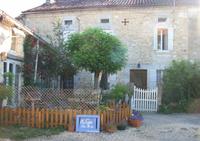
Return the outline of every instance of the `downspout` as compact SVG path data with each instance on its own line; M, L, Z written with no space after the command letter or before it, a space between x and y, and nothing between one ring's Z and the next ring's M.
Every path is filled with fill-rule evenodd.
M39 40L37 40L36 49L36 56L35 63L34 76L34 84L36 84L37 78L37 74L38 62L39 48Z

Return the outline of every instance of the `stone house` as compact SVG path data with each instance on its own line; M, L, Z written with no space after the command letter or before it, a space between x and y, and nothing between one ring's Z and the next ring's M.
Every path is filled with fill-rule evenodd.
M99 27L107 32L117 36L128 48L128 61L126 67L114 75L110 75L108 80L111 86L119 82L125 82L123 83L134 82L138 87L145 88L152 88L157 86L161 82L163 71L169 64L171 61L175 60L184 59L192 61L199 61L200 41L199 43L200 35L200 9L198 0L56 0L53 2L46 0L46 2L39 6L23 12L21 16L21 21L26 25L31 28L37 29L42 37L46 38L46 33L52 33L52 23L56 21L59 17L63 23L63 27L66 38L71 33L76 32L80 32L89 27ZM92 77L86 72L77 74L74 78L74 82L75 87L79 87L83 83L91 81Z

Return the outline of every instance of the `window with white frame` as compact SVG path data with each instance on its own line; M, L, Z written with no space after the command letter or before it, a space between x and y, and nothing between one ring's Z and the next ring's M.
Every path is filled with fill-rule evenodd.
M159 51L165 51L172 50L173 48L173 29L171 23L170 23L168 18L162 17L163 18L158 18L157 23L156 30L155 28L154 44L154 48Z
M64 24L65 28L68 28L68 30L72 29L72 27L73 21L71 20L64 20Z
M166 28L158 28L157 31L157 49L160 50L168 50L168 29Z
M113 32L111 26L111 21L109 17L101 17L100 20L100 28L104 30L104 31L108 33L113 34Z
M70 34L74 33L76 31L75 26L75 18L71 18L73 17L69 18L65 18L63 21L63 36L66 41L68 39Z

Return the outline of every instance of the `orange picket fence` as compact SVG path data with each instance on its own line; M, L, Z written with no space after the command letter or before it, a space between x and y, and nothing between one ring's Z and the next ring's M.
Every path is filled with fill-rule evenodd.
M1 108L0 111L0 125L7 126L11 125L15 125L26 126L34 128L49 128L61 126L65 127L67 129L71 129L75 127L76 121L76 115L84 114L87 115L99 115L100 117L100 124L101 130L103 130L107 124L112 123L116 124L122 122L120 121L126 120L130 115L130 109L129 105L123 104L119 105L111 104L110 103L109 108L103 111L97 110L82 110L62 109L39 109L13 108Z

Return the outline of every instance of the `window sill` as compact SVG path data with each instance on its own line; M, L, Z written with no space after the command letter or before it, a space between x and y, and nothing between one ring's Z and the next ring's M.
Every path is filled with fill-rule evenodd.
M170 50L156 50L157 53L170 53Z

